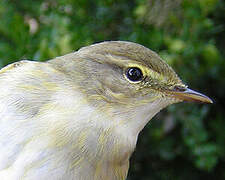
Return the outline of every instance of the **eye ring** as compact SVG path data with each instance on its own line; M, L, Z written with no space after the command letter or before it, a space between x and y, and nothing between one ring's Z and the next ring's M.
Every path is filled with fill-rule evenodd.
M133 82L138 82L142 80L143 78L143 74L140 68L136 67L131 67L127 69L125 74L128 79Z

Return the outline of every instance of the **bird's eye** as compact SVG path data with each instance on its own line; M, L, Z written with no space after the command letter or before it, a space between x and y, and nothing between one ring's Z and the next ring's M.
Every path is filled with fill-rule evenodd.
M128 68L126 72L126 75L128 79L134 82L141 81L143 78L143 74L141 70L139 68L135 67L130 67L132 68Z

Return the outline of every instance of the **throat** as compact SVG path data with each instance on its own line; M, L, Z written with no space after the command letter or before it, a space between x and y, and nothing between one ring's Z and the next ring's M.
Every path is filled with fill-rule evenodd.
M118 129L123 129L123 133L122 136L127 136L127 138L132 139L133 139L136 147L136 143L138 135L150 120L162 109L170 104L171 104L171 100L159 99L157 99L157 100L150 103L146 103L138 106L133 107L123 107L115 108L114 113L114 119L120 123Z

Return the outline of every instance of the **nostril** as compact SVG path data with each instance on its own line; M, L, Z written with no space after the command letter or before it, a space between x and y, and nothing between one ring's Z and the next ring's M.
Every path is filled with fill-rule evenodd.
M187 89L185 87L179 86L174 86L173 90L179 92L183 92Z

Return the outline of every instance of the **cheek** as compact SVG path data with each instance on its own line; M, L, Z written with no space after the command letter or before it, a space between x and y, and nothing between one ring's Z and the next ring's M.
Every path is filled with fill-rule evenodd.
M135 91L134 87L132 87L128 81L122 76L124 75L115 75L111 74L111 75L104 77L102 85L103 85L103 87L115 93L122 93L126 94L132 91Z
M163 96L160 92L147 88L149 89L145 89L137 90L135 94L134 92L131 96L130 94L130 100L132 104L134 104L143 105L148 104L162 98Z
M162 95L160 92L153 89L147 88L140 90L140 95L141 93L142 97L149 99L147 98L157 97L161 97Z

